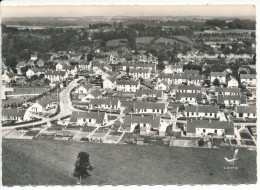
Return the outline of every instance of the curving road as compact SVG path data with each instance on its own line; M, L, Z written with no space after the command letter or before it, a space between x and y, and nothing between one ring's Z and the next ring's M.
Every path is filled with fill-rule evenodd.
M2 130L10 130L18 128L34 126L35 125L39 125L56 120L68 116L72 114L73 107L70 98L70 93L72 89L79 85L77 82L81 79L83 78L81 76L80 78L73 80L65 89L61 91L59 95L60 103L59 102L60 108L60 113L54 117L52 118L46 118L41 121L37 121L32 123L23 124L10 127L2 127Z

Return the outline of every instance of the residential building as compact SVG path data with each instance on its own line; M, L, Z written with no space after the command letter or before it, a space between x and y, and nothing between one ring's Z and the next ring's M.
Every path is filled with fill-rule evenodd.
M81 70L91 70L91 65L92 67L91 62L83 60L81 60L80 62L79 60L78 68Z
M150 79L151 75L150 70L146 68L138 68L140 69L131 68L129 71L129 75L133 77L135 79L137 79L142 78L146 80L146 79Z
M70 119L70 124L73 125L78 125L83 126L81 125L94 126L101 126L106 125L104 124L108 122L108 117L106 113L107 112L103 112L97 111L99 112L93 111L80 112L78 111L73 111L71 116Z
M140 89L136 92L136 96L138 99L149 98L153 98L162 99L164 94L163 91L163 90L146 89L145 89Z
M156 90L161 90L165 91L169 90L169 84L165 81L163 80L159 82L158 81L155 87Z
M68 76L68 74L64 71L57 71L49 70L45 72L45 77L49 79L51 82L51 83L56 82L64 81Z
M211 135L224 136L228 138L234 138L234 128L235 130L234 124L232 121L228 121L210 120L191 120L187 121L187 136L198 136Z
M247 97L244 95L218 95L217 99L217 103L220 104L225 104L225 106L243 105L247 105Z
M219 118L219 107L217 106L203 105L199 105L201 106L185 106L185 110L184 113L185 117L198 117L215 118Z
M226 72L225 71L221 72L211 72L210 75L210 80L212 84L215 80L216 79L218 79L221 85L222 84L226 84Z
M24 116L26 111L25 109L18 109L6 108L2 108L2 121L11 121L9 120L20 122L24 120Z
M121 101L118 99L105 98L102 98L98 99L91 99L89 105L90 109L109 109L107 110L116 109L120 109L121 105Z
M91 90L93 86L91 84L87 83L88 84L83 84L81 85L75 90L75 94L86 94L87 95Z
M158 103L142 102L135 102L134 105L133 109L135 113L149 113L158 114L156 113L162 114L166 114L167 112L167 104L165 103Z
M215 94L216 96L221 95L241 95L241 89L239 88L216 88L215 90Z
M179 86L175 86L171 91L171 95L176 95L176 93L200 93L202 92L202 88L201 86L197 86L181 85L177 85Z
M248 118L252 119L257 118L256 109L256 107L254 106L236 106L234 115L238 118L242 118L244 119Z
M232 77L230 77L227 81L227 87L232 88L238 88L238 80L236 78Z
M185 103L196 104L194 103L202 102L202 93L176 93L175 101Z
M140 90L140 81L138 80L132 81L130 80L126 81L128 80L118 80L117 79L116 84L117 91L130 92L136 92L139 88Z
M170 65L166 67L163 71L163 73L169 74L176 73L182 73L183 71L183 65L180 65L176 64L174 65Z
M107 79L103 80L103 89L107 89L112 90L116 88L116 82L115 78L105 78Z
M82 97L81 100L81 101L85 102L89 102L91 99L97 99L101 98L102 92L98 90L94 90L90 92L87 94L88 95Z
M249 86L256 86L256 74L240 74L240 80L241 84L243 84Z

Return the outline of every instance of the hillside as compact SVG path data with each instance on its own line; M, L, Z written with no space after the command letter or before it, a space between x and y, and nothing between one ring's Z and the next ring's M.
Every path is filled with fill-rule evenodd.
M224 157L233 157L233 150L226 149L222 150L202 149L185 148L150 146L116 145L85 143L80 143L64 141L18 140L13 140L3 139L2 147L3 157L3 185L24 185L31 184L38 185L55 184L59 185L76 184L76 179L70 176L73 170L75 161L79 151L87 151L90 155L90 161L94 168L90 178L82 182L85 184L197 184L195 183L209 184L230 183L234 184L243 183L256 183L256 152L252 151L240 150L238 155L239 159L236 163L239 170L224 170L223 166L229 166Z

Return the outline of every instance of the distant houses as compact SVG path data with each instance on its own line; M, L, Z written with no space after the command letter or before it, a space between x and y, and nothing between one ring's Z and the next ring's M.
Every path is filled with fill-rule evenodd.
M240 80L241 84L243 84L249 86L256 86L256 74L240 74Z
M125 80L117 80L116 83L116 87L117 91L128 92L135 92L140 89L140 81L138 80L133 81L127 80L129 81Z
M210 80L212 84L217 78L219 80L220 84L226 84L226 72L224 71L222 72L211 72L210 75Z
M201 105L199 106L185 106L185 110L184 113L185 117L189 117L190 118L194 117L211 118L219 118L219 107L217 106Z
M166 114L167 112L167 104L163 103L152 103L140 102L136 102L134 105L133 109L134 113L143 113L158 114L156 113L162 114Z

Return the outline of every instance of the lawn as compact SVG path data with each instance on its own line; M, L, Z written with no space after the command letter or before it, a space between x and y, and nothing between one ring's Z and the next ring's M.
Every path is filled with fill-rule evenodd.
M234 164L239 168L236 170L226 170L223 168L229 166L224 157L230 158L234 155L234 150L226 149L219 150L215 149L185 148L173 147L126 145L116 145L88 143L82 143L65 141L41 140L19 140L3 139L2 146L2 156L3 164L2 168L4 185L26 185L30 184L39 185L52 185L56 184L62 185L75 184L77 180L71 176L77 155L81 151L87 151L90 155L90 161L94 169L89 178L83 181L83 184L183 184L213 184L226 183L230 184L249 183L256 183L256 152L240 149L238 153L239 160Z

